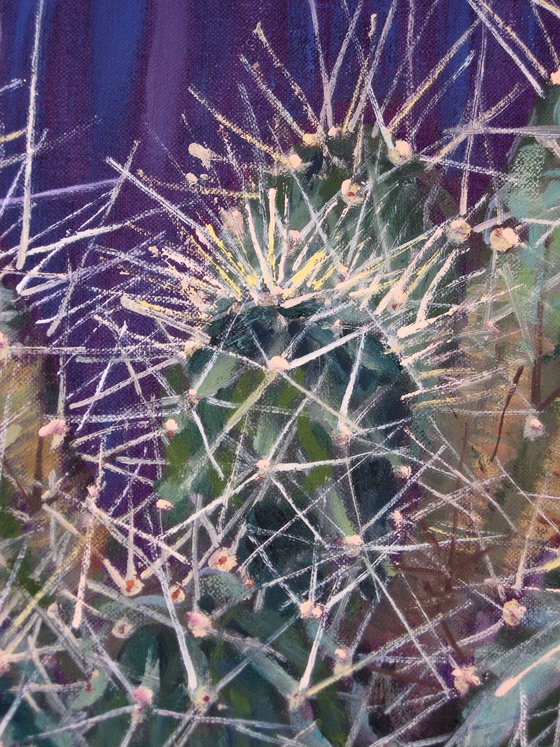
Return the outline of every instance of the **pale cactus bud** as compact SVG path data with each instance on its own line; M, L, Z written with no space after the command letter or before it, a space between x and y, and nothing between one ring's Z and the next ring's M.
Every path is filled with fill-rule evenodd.
M140 686L133 689L131 692L133 698L139 705L144 706L148 706L152 704L153 698L153 691L149 688L144 686Z
M408 465L401 465L393 469L394 476L398 479L406 481L411 477L412 471L411 467Z
M203 341L200 335L195 334L192 338L185 342L183 352L185 356L190 356L199 349L203 345Z
M556 86L560 84L560 69L559 67L556 71L552 72L550 76L550 80L551 84Z
M514 627L519 626L525 616L527 610L516 598L508 601L503 605L502 612L502 617L507 626Z
M340 424L337 429L334 436L336 442L342 445L347 445L352 439L352 431L348 427L343 424Z
M490 232L489 243L493 251L500 252L504 252L508 251L520 243L520 239L515 230L509 227L505 227L498 226Z
M206 638L213 630L213 626L209 617L205 614L201 612L196 612L188 612L186 616L187 620L187 626L194 638Z
M40 428L38 432L38 436L42 438L53 436L64 436L67 430L67 426L66 421L62 418L56 418L51 420L45 425Z
M189 145L188 150L189 154L195 158L199 159L204 167L204 168L209 169L211 166L211 162L214 156L214 154L209 149L205 147L200 144L194 142Z
M287 696L287 702L289 710L292 711L298 710L302 708L306 702L304 695L298 691Z
M316 132L317 133L305 133L303 136L303 143L308 146L317 146L321 144L322 138L321 134Z
M347 670L350 665L350 656L347 650L343 648L337 648L334 653L335 653L335 661L333 671L334 676L340 676Z
M47 616L52 619L54 619L58 618L59 614L58 604L56 602L52 602L47 608Z
M268 363L268 367L270 371L277 372L289 370L290 365L286 358L282 356L274 356L269 359Z
M93 530L96 524L96 519L91 513L87 512L81 514L78 523L78 525L82 530L87 531Z
M343 199L347 204L354 204L363 200L361 193L361 188L357 183L353 183L351 179L347 179L342 182L340 191Z
M134 625L124 618L120 618L122 619L117 620L113 627L111 632L113 636L119 639L125 639L129 637L134 631Z
M226 572L233 570L237 565L237 560L235 552L231 548L227 548L220 548L211 555L208 562L208 566L211 568Z
M241 579L243 583L244 588L248 590L255 587L255 581L253 577L247 572L246 568L241 568L239 574Z
M328 131L328 137L333 138L334 138L338 137L341 133L341 128L336 126L331 126Z
M466 695L469 691L472 688L480 686L481 681L476 672L476 666L466 666L468 667L457 668L452 671L455 689L458 691L460 695Z
M390 514L390 518L394 526L397 530L401 529L405 524L405 520L403 515L401 511L397 509Z
M498 327L497 327L495 323L490 320L486 322L484 326L486 331L490 334L495 335L493 336L498 336L500 335L500 331Z
M173 503L167 500L163 499L158 499L156 502L156 507L161 510L168 511L173 509Z
M203 685L195 689L192 695L192 703L196 710L201 710L207 707L212 702L213 698L213 694L210 688Z
M348 555L352 557L357 557L360 553L361 549L363 545L363 541L360 535L350 535L352 536L347 536L339 542L343 547Z
M307 600L299 605L300 616L304 619L320 619L324 612L324 605L316 603L312 600Z
M396 140L394 146L388 150L388 155L389 159L393 165L400 166L412 160L414 154L411 146L406 140Z
M258 474L261 479L265 477L266 475L270 473L271 466L270 461L264 459L256 461L255 465L258 471Z
M0 649L0 676L6 673L10 667L11 663L9 656L5 651Z
M533 415L529 415L525 420L523 437L532 441L536 440L540 438L544 435L545 431L544 425L537 417Z
M288 255L292 251L296 244L302 241L303 235L299 230L291 229L288 232Z
M395 288L391 293L390 297L391 299L390 303L390 307L392 311L399 311L406 303L408 297L406 293L400 288Z
M175 419L170 418L165 421L164 426L164 430L167 437L171 438L175 436L179 429L179 425Z
M301 169L303 165L302 159L295 153L292 153L288 156L287 161L289 166L292 170L296 171Z
M464 243L470 236L472 229L471 225L468 222L461 218L457 218L449 223L447 227L447 235L450 241L457 244Z
M195 388L190 388L187 392L185 396L188 404L193 407L197 405L202 399L198 393L198 390Z

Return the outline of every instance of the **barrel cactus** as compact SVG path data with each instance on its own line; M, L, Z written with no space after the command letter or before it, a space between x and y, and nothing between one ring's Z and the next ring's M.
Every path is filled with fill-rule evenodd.
M0 699L10 717L0 723L4 743L188 745L249 747L263 743L314 746L404 744L498 744L557 688L552 665L537 652L539 641L556 651L554 584L558 560L546 545L556 541L554 503L546 478L554 455L557 353L556 248L557 146L542 127L558 124L554 90L495 193L487 193L473 206L455 204L429 159L415 152L398 127L401 116L386 124L362 62L356 92L339 125L309 111L306 129L296 123L261 80L259 68L245 65L278 114L270 141L230 121L196 91L192 92L223 128L224 157L195 142L187 151L205 167L204 178L186 174L186 189L195 197L186 210L145 173L108 161L171 218L174 231L152 237L130 255L159 280L145 296L145 278L119 285L118 307L154 326L159 336L134 332L134 346L151 358L161 394L148 408L158 425L132 442L157 441L160 458L152 460L157 479L142 504L133 498L134 482L111 504L103 503L104 475L142 462L110 444L85 466L75 455L82 441L64 411L63 388L57 402L42 391L23 431L5 434L2 563L1 621L6 624L0 654ZM23 365L9 335L0 332L3 371ZM12 454L19 460L23 432L41 458L10 473ZM236 189L224 188L212 163L226 161L236 174ZM239 164L229 138L235 135L251 149L250 165ZM17 403L23 394L4 385L0 403L6 413ZM517 692L519 666L533 685L530 695ZM376 117L373 125L363 121L366 99ZM281 67L258 25L255 34ZM124 402L124 419L140 415ZM554 732L547 713L542 734Z
M412 417L410 395L434 374L423 350L427 336L443 357L450 346L442 331L460 310L457 290L446 283L456 270L448 258L461 252L470 230L466 220L438 214L439 223L425 210L428 189L424 171L404 141L390 145L364 125L355 132L316 133L279 157L254 185L248 184L245 198L201 219L188 238L187 251L205 261L205 272L183 280L183 293L194 295L201 315L196 330L184 339L180 363L167 373L162 394L167 466L158 490L164 541L172 546L140 573L145 593L150 584L163 585L188 641L187 676L183 696L193 715L167 739L242 741L234 724L247 717L262 723L272 720L305 744L342 744L353 729L364 743L377 733L357 704L370 698L368 656L376 669L365 631L378 625L376 608L388 606L394 618L400 614L386 585L395 573L393 559L416 547L408 539L407 510L418 501L420 490L414 479L425 455L410 429L428 430L428 423ZM201 727L199 718L222 709L233 721ZM143 314L152 312L139 298L123 297L122 304ZM382 699L389 705L398 693L381 678ZM410 646L415 634L405 630L395 649ZM429 676L442 680L437 668L429 663ZM164 317L173 311L160 307L155 313ZM391 675L391 667L376 667L379 672Z

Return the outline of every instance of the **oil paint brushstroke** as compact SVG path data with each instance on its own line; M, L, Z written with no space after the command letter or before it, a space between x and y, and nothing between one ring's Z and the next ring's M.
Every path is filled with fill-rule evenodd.
M268 744L319 747L560 745L560 428L560 4L555 0L321 0L199 1L7 0L0 4L0 256L0 741L2 745L251 747Z

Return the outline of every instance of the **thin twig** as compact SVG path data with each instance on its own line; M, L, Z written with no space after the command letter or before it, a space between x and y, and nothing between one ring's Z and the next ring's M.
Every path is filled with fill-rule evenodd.
M514 376L512 385L509 391L505 401L500 420L497 438L496 442L490 461L493 462L497 454L502 434L506 411L516 391L518 383L524 370L524 366L519 366Z
M537 409L540 411L544 410L556 400L560 395L560 387L556 389L538 405Z

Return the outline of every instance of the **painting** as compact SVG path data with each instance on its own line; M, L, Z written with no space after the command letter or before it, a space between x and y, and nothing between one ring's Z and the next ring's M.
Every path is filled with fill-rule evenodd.
M432 747L560 746L560 1L545 0L0 0L0 742L2 746L91 747Z

